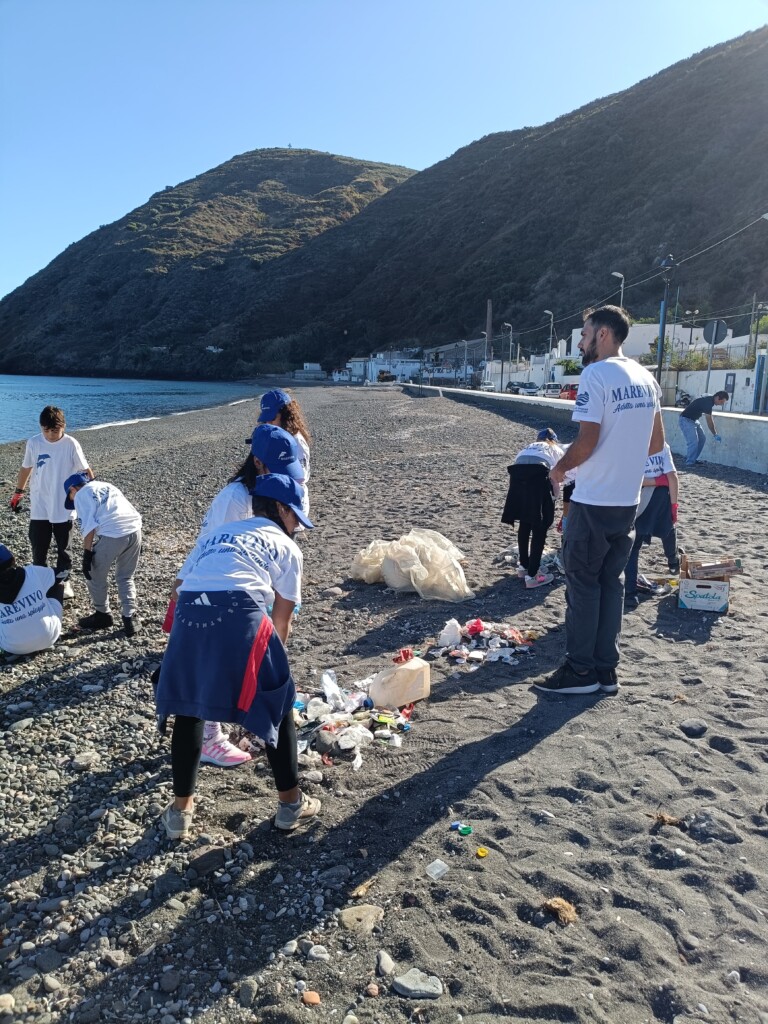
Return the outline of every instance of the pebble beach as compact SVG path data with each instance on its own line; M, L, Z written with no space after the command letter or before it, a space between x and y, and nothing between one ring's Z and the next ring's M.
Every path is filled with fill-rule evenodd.
M286 836L271 827L276 797L264 755L234 770L203 766L191 839L170 843L157 822L171 794L170 741L157 733L150 678L166 647L161 627L173 581L211 499L246 456L258 400L77 434L96 476L116 484L143 515L143 555L136 578L143 630L129 641L121 630L77 631L76 620L91 610L83 578L75 571L61 639L52 650L0 665L0 1022L156 1021L160 1024L331 1021L340 1023L540 1021L640 1024L721 1021L768 1024L768 560L765 553L766 477L719 466L680 470L680 541L688 553L741 557L745 573L733 579L727 615L681 610L674 589L625 615L618 695L548 696L531 690L532 680L558 667L564 654L564 580L527 592L506 555L515 538L500 521L512 458L543 425L529 410L408 395L398 389L319 386L294 388L312 431L311 514L317 529L303 533L304 595L287 649L298 689L313 694L327 668L345 689L385 668L404 645L421 651L431 664L431 697L417 704L401 746L368 745L358 770L345 758L304 760L302 787L324 804L317 820ZM450 605L350 579L351 560L370 540L398 538L414 526L437 530L461 549L472 600ZM510 624L536 638L515 662L456 662L427 654L449 618ZM28 516L7 509L25 446L0 446L0 540L26 561ZM665 564L658 540L641 554L640 572L663 575ZM425 870L437 859L448 867L436 880ZM465 836L450 828L455 820L473 826ZM561 923L553 899L570 907Z

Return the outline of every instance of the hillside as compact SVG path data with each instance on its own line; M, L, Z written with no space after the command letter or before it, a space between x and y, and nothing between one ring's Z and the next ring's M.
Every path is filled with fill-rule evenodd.
M146 204L72 245L0 303L0 371L29 372L30 360L50 371L91 374L123 372L143 376L173 375L230 376L228 368L206 347L221 347L219 334L248 307L261 267L357 215L364 207L415 172L408 169L308 151L275 149L245 153L191 180L152 195Z
M598 101L547 125L487 136L421 173L298 151L273 150L246 154L178 188L153 196L148 204L72 247L0 303L0 371L28 368L30 354L43 352L48 367L67 372L159 372L241 376L263 369L282 369L312 357L331 365L354 353L404 341L439 342L475 336L484 325L486 298L494 299L495 322L509 321L518 329L543 325L522 340L541 346L549 333L545 307L573 320L561 324L561 334L577 323L577 310L617 289L611 270L622 270L629 282L649 276L665 253L688 256L768 210L768 135L761 129L768 119L768 28L703 52L623 92ZM706 312L768 295L768 224L760 224L677 270L682 302ZM637 316L653 315L659 307L659 280L626 292L625 304ZM295 185L316 161L340 179L324 184ZM246 188L239 162L254 170ZM204 352L211 345L225 349L219 357ZM152 347L169 346L157 360Z

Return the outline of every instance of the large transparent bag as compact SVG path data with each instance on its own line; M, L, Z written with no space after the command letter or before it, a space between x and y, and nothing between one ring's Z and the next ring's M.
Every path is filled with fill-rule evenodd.
M375 540L356 555L351 568L352 577L370 583L383 581L390 587L399 591L416 591L423 599L459 602L473 598L474 594L467 585L461 564L464 554L437 530L413 529L407 534L394 541Z

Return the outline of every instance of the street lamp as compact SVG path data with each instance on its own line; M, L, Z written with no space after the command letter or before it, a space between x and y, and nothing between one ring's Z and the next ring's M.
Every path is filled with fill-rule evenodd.
M624 289L625 277L622 273L613 271L615 272L611 272L612 276L619 278L621 281L620 302L619 304L620 308L623 308L623 299Z
M553 342L553 336L554 332L553 328L554 322L554 316L552 310L544 310L544 313L550 317L550 325L549 348L551 352Z
M693 346L692 337L692 333L695 325L692 319L689 323L690 332L689 333L689 349ZM686 310L685 313L686 316L695 316L699 314L699 308L694 310Z

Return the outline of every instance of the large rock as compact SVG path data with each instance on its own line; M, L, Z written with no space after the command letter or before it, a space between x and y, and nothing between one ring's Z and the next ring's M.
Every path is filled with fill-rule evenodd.
M430 976L416 968L412 968L405 974L394 978L392 984L393 989L402 996L413 999L426 998L434 999L439 997L443 991L442 981L435 976Z
M339 915L339 922L342 928L361 934L370 934L377 923L383 919L384 915L383 909L374 905L361 904L363 905L349 907L342 910Z

